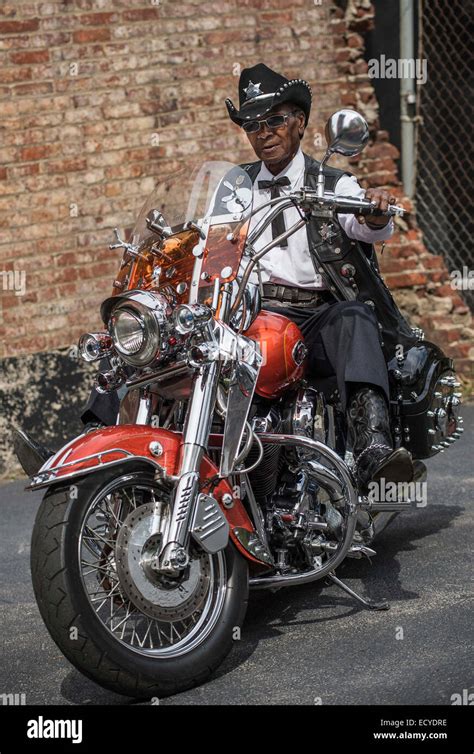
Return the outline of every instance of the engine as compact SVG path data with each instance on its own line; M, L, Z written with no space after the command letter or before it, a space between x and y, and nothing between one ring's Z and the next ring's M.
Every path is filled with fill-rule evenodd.
M342 534L343 515L331 503L328 496L305 466L305 461L310 460L314 454L301 448L274 446L265 444L262 461L249 475L254 495L264 514L268 538L280 572L296 572L309 567L313 568L320 565L325 552L330 551ZM307 385L303 385L283 402L269 407L266 401L258 403L251 424L256 433L279 433L299 435L327 443L329 439L334 439L334 423L332 407L327 406L322 393ZM254 462L258 456L255 447L247 457L246 466Z
M256 409L251 424L255 433L280 433L305 436L322 442L326 442L326 408L322 394L313 388L303 385L283 402L273 405L264 400L257 400ZM288 464L296 466L309 452L299 448L282 450L280 446L265 445L262 461L250 475L250 479L257 501L263 506L267 505L276 489L281 472ZM256 461L258 452L254 446L248 457L248 465Z

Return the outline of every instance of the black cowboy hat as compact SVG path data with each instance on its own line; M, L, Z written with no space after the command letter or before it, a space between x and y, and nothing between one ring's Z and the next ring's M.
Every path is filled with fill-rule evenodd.
M305 114L305 127L308 121L311 107L312 96L311 87L304 79L294 79L290 80L270 69L264 64L260 63L252 67L244 69L241 73L239 81L239 111L228 97L225 101L229 115L233 122L239 125L246 121L261 117L275 106L287 102L293 103L301 108Z

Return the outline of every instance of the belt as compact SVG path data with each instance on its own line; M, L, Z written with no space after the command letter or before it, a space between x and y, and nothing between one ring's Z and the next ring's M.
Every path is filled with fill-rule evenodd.
M333 298L329 291L324 290L318 291L289 286L280 285L269 283L263 283L263 295L264 299L274 299L283 303L311 305L314 306L320 304Z

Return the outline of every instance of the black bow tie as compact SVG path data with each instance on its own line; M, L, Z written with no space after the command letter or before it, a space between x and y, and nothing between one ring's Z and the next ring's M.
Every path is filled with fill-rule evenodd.
M258 181L258 185L259 189L270 189L270 198L273 199L277 198L281 195L280 190L280 186L288 186L292 184L287 176L283 176L279 178L271 180L262 180ZM272 222L272 235L273 239L285 232L286 228L283 213L282 211ZM280 243L280 246L284 247L288 247L287 238Z
M262 180L258 182L259 189L264 189L288 185L292 184L287 176L283 176L277 179L267 180Z

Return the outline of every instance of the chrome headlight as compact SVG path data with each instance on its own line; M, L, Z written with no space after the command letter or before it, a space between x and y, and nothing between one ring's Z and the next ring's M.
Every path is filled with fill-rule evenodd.
M146 324L144 318L140 313L136 313L132 310L125 308L118 308L113 314L111 320L111 333L116 348L122 355L131 357L137 355L142 351L147 339L153 338L155 333L146 332Z
M146 366L159 358L163 346L162 333L169 315L169 307L163 295L141 292L135 295L122 298L118 304L112 309L108 325L110 334L117 352L125 362L133 366L140 367Z

